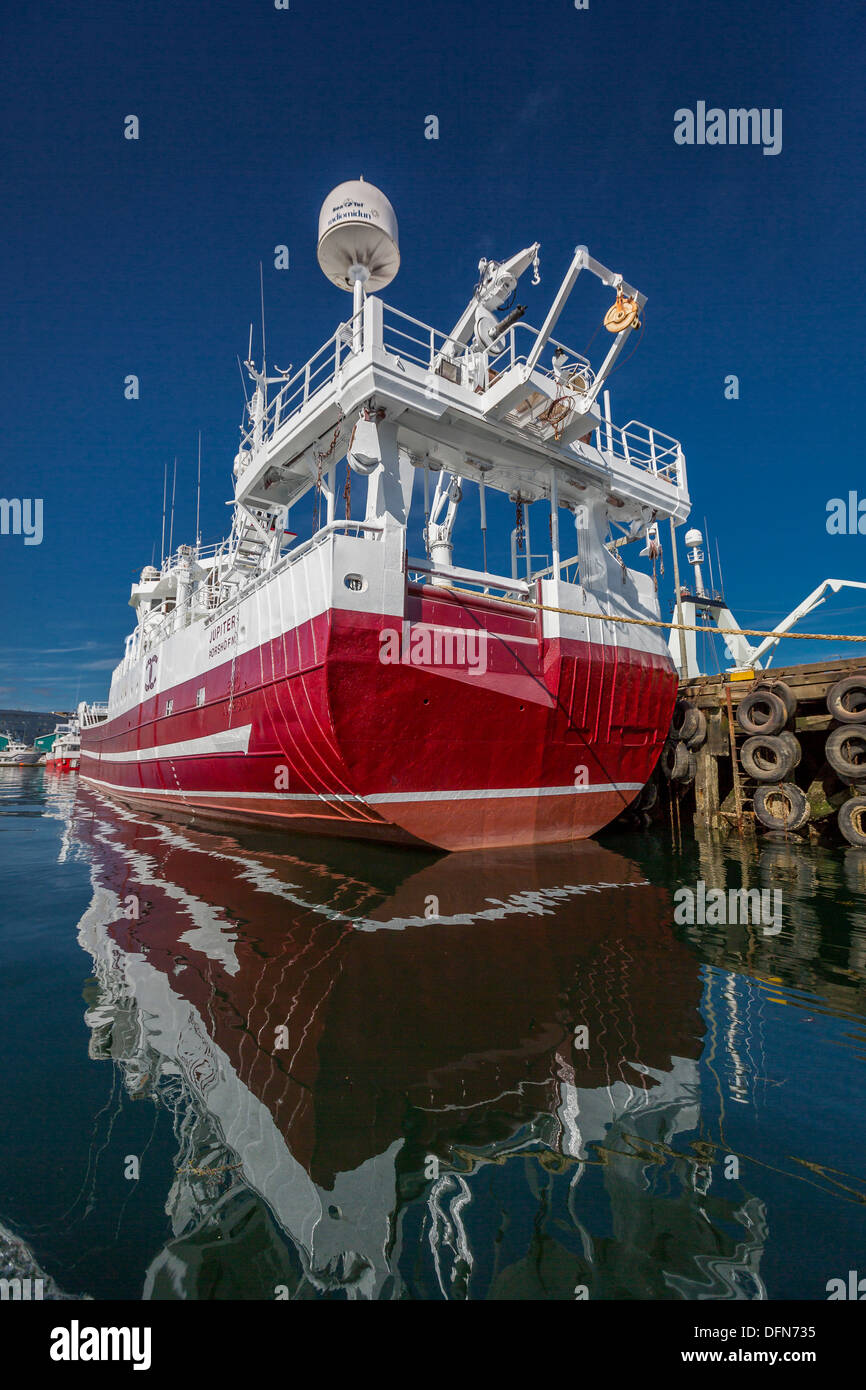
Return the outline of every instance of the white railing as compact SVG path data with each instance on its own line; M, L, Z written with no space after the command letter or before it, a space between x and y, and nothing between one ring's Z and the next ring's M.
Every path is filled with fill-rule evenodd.
M383 347L402 361L412 362L428 371L435 371L443 359L456 364L469 344L454 339L441 331L383 303ZM539 330L521 321L509 328L499 341L502 347L499 354L489 353L489 367L494 380L513 366L526 363L533 344L526 342L526 351L522 350L523 340L518 335L529 334L536 338ZM552 350L561 349L566 355L566 364L561 374L563 386L575 375L583 377L585 390L593 384L594 376L590 363L582 354L551 337L547 340ZM537 367L536 371L560 384L552 369Z
M234 581L221 590L219 582L212 586L205 585L192 592L181 607L176 607L144 630L138 629L130 636L139 638L120 664L124 671L180 628L201 617L214 615L217 611L241 601L328 540L330 536L341 533L358 537L369 535L374 540L379 540L383 527L381 523L372 523L348 519L338 519L320 528L314 535L278 558L273 565L239 585Z
M492 589L508 594L512 593L526 597L530 591L529 585L526 581L454 566L448 566L413 557L407 557L407 569L414 574L458 581L462 584L468 584L483 590L484 594L489 594ZM435 583L430 585L430 589L435 589Z
M467 345L401 311L395 309L383 302L383 336L382 347L402 361L409 361L421 366L428 371L434 371L441 359L456 361Z
M575 555L566 559L561 559L558 564L551 564L542 569L532 572L532 579L543 579L551 577L562 577L562 571L566 572L565 578L568 582L568 572L571 567L578 565L579 559L579 555ZM546 552L544 557L546 560Z
M165 557L161 565L160 573L164 576L178 569L182 559L187 558L193 563L218 557L224 550L227 543L225 539L222 541L206 545L181 545L173 552Z
M93 727L105 721L108 716L109 708L107 703L90 703L83 706L80 713L80 724L82 728Z
M348 356L359 346L369 346L363 339L363 309L340 327L295 374L288 378L265 409L260 420L250 422L242 434L241 449L256 450L331 384ZM442 361L450 361L457 367L461 383L464 372L459 360L468 347L442 331L382 302L382 341L376 345L402 361L422 368L428 372L441 372ZM598 449L679 486L684 486L682 450L677 440L640 422L632 421L621 427L604 422L597 433ZM586 356L551 336L545 345L552 353L561 349L566 359L556 374L551 366L536 366L534 371L549 380L556 394L567 390L577 396L592 387L596 376ZM502 352L489 355L489 386L514 366L526 365L539 330L522 320L512 325L502 337ZM198 548L197 559L218 553L218 547Z
M363 310L344 323L340 324L335 332L300 369L285 381L264 411L260 421L251 420L242 433L240 448L255 448L262 442L271 439L282 426L309 403L320 391L331 383L345 360L353 351L353 339L360 330Z
M583 386L571 385L570 390L588 390L596 378L587 357L554 338L549 336L545 349L560 350L565 354L566 359L557 376L551 367L536 366L534 370L554 382L557 386L568 387L574 377L583 378ZM523 340L521 335L527 333L536 339L540 330L521 320L510 327L501 339L505 344L503 351L495 357L492 353L489 360L492 371L499 375L513 366L526 363L535 341L526 344L527 351L522 351Z
M641 422L633 420L621 427L604 420L596 433L598 450L615 459L620 459L635 467L643 469L678 486L685 486L682 471L683 458L681 445L679 441Z

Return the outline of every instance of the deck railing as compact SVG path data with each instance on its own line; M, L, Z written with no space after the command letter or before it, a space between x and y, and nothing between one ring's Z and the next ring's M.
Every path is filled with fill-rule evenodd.
M242 432L240 448L254 448L261 442L269 440L297 413L301 410L322 390L330 385L345 360L353 351L354 340L359 334L364 310L340 325L335 332L299 370L287 378L265 409L260 421L250 420Z
M362 310L341 325L299 370L288 378L265 408L259 421L252 420L244 427L240 449L255 449L272 437L332 383L346 360L358 348L369 346L363 338L369 323ZM381 341L375 345L393 355L400 363L410 363L432 374L443 375L443 364L450 362L455 367L458 381L464 385L461 358L468 345L382 301ZM678 440L634 419L621 427L604 421L596 437L599 450L678 486L685 486L682 451ZM548 379L557 392L566 387L575 392L591 388L596 376L586 356L551 336L545 346L552 356L559 349L566 357L557 372L551 365L537 365L534 371ZM489 353L489 386L514 366L526 364L539 331L531 324L519 320L503 333L500 353ZM198 550L202 559L217 547Z
M621 427L604 420L596 432L597 446L600 451L615 459L620 459L635 467L644 469L678 486L684 486L682 449L679 441L639 421L631 421Z
M383 524L349 519L337 519L320 528L308 539L279 557L273 565L238 586L233 582L227 589L220 589L219 582L214 586L205 585L191 592L182 607L174 607L157 622L149 623L146 628L136 628L127 640L129 644L120 668L125 670L191 619L215 613L227 605L249 596L280 573L296 564L305 556L336 534L364 536L376 541L380 540Z

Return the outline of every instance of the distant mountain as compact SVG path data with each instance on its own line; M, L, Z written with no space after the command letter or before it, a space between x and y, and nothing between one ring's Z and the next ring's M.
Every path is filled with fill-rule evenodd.
M9 733L15 738L19 738L29 745L33 744L34 739L40 735L53 732L56 724L70 717L70 713L61 711L49 712L37 712L22 710L0 709L0 735Z

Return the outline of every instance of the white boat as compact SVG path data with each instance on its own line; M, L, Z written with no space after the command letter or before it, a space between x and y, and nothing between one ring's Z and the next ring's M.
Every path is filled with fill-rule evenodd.
M5 746L0 751L0 767L9 766L28 766L38 764L40 757L40 751L28 745L6 733L4 736L6 740Z

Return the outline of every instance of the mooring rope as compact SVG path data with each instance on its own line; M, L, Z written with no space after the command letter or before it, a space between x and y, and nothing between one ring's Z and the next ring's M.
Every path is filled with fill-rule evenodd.
M637 625L675 631L686 631L735 636L776 637L780 639L820 641L866 642L866 635L820 634L766 631L751 629L724 629L703 625L692 625L577 610L538 603L531 600L502 598L496 597L493 602L508 604L523 610L528 608L598 621ZM475 591L444 585L436 585L438 589L476 599L484 599L490 597Z

